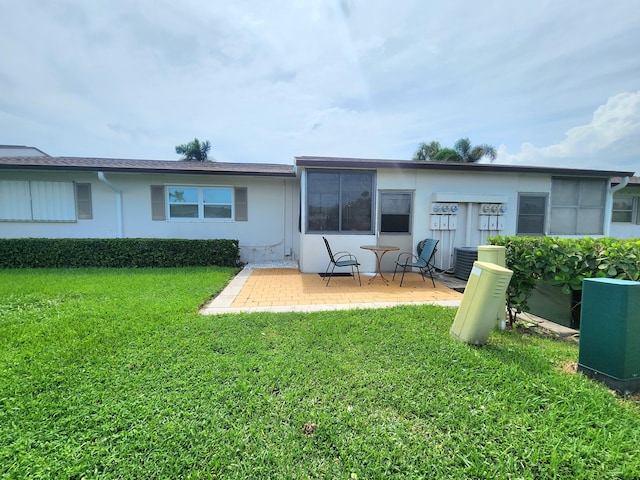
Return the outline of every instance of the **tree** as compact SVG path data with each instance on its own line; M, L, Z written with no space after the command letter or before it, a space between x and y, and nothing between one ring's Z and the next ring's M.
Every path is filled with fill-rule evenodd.
M176 153L185 156L180 160L185 161L197 161L202 162L209 161L208 157L208 153L211 147L209 140L201 143L196 137L194 140L185 144L177 145L175 148Z
M433 160L435 155L441 150L441 146L439 142L433 141L428 144L423 142L419 144L418 149L414 154L413 159L415 161L426 161Z
M496 159L497 155L496 149L492 145L484 144L473 147L469 138L460 138L454 145L454 149L448 148L442 148L438 142L433 141L428 144L424 143L420 143L413 157L413 161L435 161L452 162L475 163L485 157L489 158L491 162Z
M460 155L461 159L460 161L467 163L475 163L484 157L488 157L492 162L497 157L497 153L494 147L486 144L473 147L469 139L470 138L460 138L454 145L455 151Z
M448 148L444 148L439 151L432 159L433 161L450 162L462 162L462 158L460 154L456 151L452 149Z

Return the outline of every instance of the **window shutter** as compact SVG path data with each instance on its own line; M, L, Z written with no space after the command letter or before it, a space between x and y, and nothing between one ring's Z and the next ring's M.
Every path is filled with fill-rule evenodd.
M93 219L92 208L91 183L76 183L76 197L77 219Z
M234 195L235 199L235 221L248 221L248 200L247 187L236 187Z
M165 190L163 185L151 185L151 199L152 221L162 221L166 220Z

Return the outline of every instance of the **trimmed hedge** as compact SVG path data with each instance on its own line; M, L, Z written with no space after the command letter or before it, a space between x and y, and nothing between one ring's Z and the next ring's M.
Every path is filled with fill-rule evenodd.
M514 272L507 291L507 302L511 323L515 318L516 314L528 310L527 302L533 290L539 281L547 281L552 285L561 287L563 292L568 295L582 290L582 282L584 278L615 278L636 281L640 279L640 239L592 238L523 237L513 236L490 237L489 243L506 247L506 266Z
M68 239L22 238L20 239L0 239L0 268L68 268L91 267L124 268L203 266L239 266L239 240L218 239L204 240L138 238L100 239Z

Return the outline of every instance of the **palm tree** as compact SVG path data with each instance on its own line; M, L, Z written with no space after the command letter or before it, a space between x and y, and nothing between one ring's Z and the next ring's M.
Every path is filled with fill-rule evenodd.
M175 148L176 153L185 156L180 160L185 161L198 161L202 162L209 161L208 157L208 153L211 147L209 140L201 143L196 137L194 140L185 144L177 145Z
M428 144L423 142L419 144L418 148L414 154L413 159L415 161L426 161L433 160L436 154L441 150L441 146L439 142L433 141Z
M496 159L497 155L496 149L493 146L485 144L476 146L472 148L469 138L460 138L454 145L454 149L460 156L462 162L469 163L475 163L484 157L488 157L492 161Z

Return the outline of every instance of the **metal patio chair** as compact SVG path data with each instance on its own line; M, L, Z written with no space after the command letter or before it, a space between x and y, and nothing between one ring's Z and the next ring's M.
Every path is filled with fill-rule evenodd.
M435 282L433 278L433 272L434 268L433 261L439 240L433 239L425 239L418 243L417 248L418 256L412 254L407 252L400 253L396 262L396 266L394 270L393 279L395 279L395 275L399 266L403 269L400 284L400 288L402 285L405 273L409 269L418 268L424 281L425 281L425 274L429 275L435 289Z
M357 273L360 286L361 286L361 282L359 268L360 264L358 262L356 257L350 253L345 251L338 252L334 255L327 239L323 236L323 238L330 260L325 271L325 277L327 277L326 287L328 285L334 273L335 267L350 267L355 281L354 268ZM331 267L331 272L328 271Z

